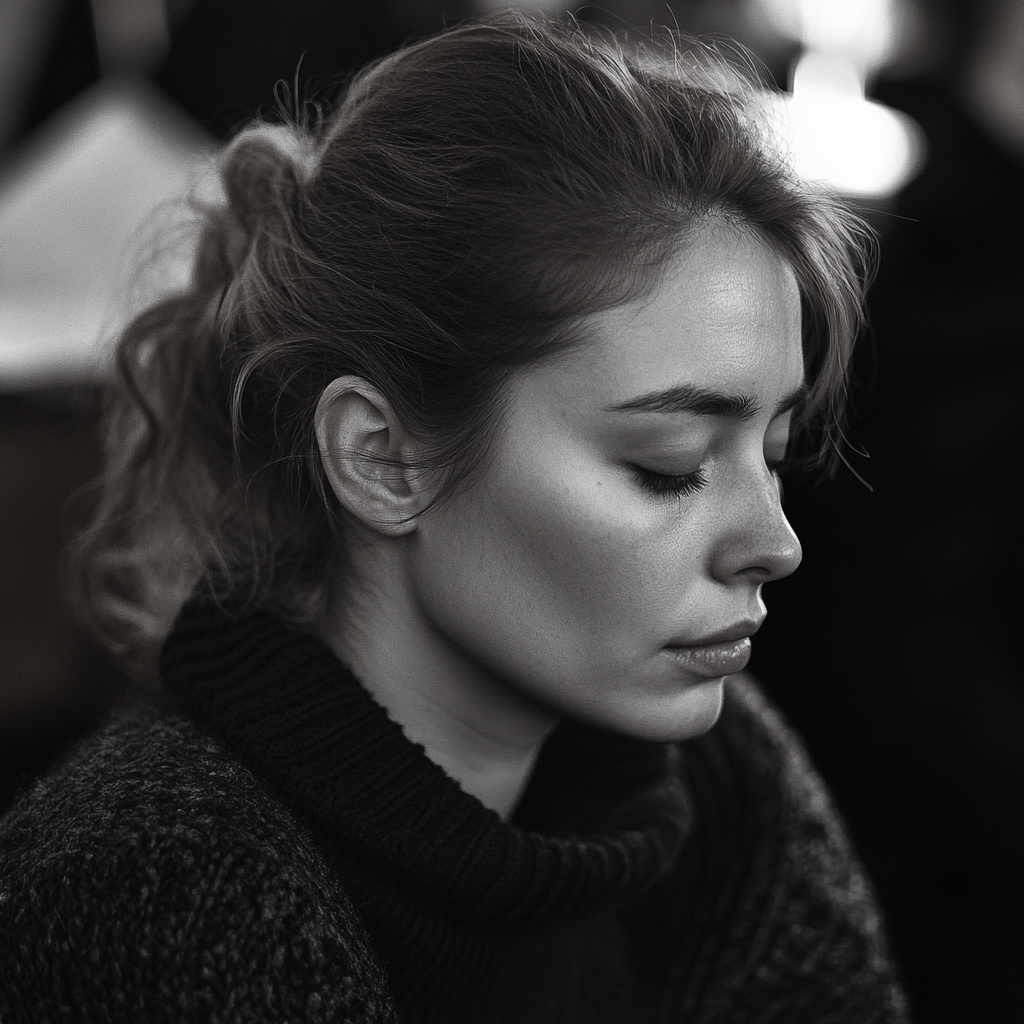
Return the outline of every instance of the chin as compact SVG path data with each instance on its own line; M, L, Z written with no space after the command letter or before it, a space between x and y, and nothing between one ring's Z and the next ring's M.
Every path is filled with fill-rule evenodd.
M677 742L695 738L708 732L716 723L722 710L725 677L705 681L689 686L681 693L675 696L668 706L657 707L652 714L639 716L620 730L637 738L658 742Z

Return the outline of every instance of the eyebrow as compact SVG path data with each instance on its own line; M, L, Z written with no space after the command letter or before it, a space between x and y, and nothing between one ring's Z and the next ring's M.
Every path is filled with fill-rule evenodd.
M757 399L750 395L730 394L689 384L680 384L664 390L647 393L621 403L606 407L604 411L618 412L673 413L688 413L707 416L717 416L745 421L755 417L762 409ZM784 397L775 408L773 418L791 410L806 399L808 391L806 383L802 383Z

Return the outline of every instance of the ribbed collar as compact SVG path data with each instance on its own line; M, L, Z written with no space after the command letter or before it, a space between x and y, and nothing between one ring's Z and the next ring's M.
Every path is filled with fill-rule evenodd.
M162 680L185 711L234 752L322 833L355 847L434 899L479 923L507 930L531 929L622 906L639 896L671 868L690 825L689 799L674 766L677 748L615 737L582 727L559 727L544 751L523 802L539 830L505 822L462 789L413 742L324 645L265 611L230 614L208 599L192 599L182 611L161 653Z

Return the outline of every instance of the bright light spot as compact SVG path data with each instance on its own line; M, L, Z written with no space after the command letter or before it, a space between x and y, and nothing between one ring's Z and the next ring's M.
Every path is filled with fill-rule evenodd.
M820 182L850 197L868 199L893 195L915 175L923 162L925 150L923 132L908 116L865 99L865 81L891 56L899 41L899 28L907 19L908 0L760 0L761 9L779 32L803 44L804 52L792 70L792 94L765 97L778 143L798 173L807 180Z
M794 95L808 95L814 93L828 93L863 98L864 94L864 83L853 63L842 54L808 51L797 62L791 71L791 90Z
M825 61L821 55L807 54L795 68L793 95L769 94L765 98L775 138L797 172L806 180L820 182L852 198L879 198L896 193L915 175L923 161L925 149L922 131L910 117L864 98L857 77L841 63Z
M802 42L808 49L845 53L865 75L883 64L897 44L898 0L761 0L762 9L778 32L790 38Z

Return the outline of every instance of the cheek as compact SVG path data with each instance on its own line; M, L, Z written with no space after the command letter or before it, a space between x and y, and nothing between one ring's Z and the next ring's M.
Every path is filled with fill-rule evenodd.
M571 479L559 480L533 480L534 488L508 495L503 523L506 536L493 538L512 562L520 584L548 606L558 601L557 609L547 608L547 613L567 621L577 618L591 622L612 614L635 594L644 576L645 542L639 524L606 483Z
M658 628L666 615L674 618L685 577L695 571L687 562L688 545L680 541L685 532L675 507L650 502L625 481L576 460L498 464L481 486L446 508L447 531L434 539L445 579L444 594L433 588L434 611L450 634L471 628L476 636L489 629L506 636L511 644L528 644L543 657L600 648L603 638L622 646L624 636L642 641L644 628Z

